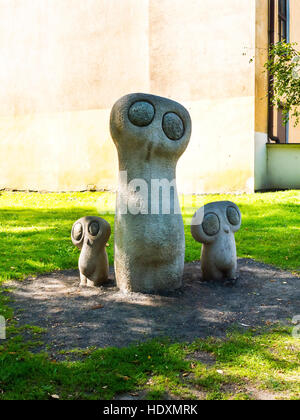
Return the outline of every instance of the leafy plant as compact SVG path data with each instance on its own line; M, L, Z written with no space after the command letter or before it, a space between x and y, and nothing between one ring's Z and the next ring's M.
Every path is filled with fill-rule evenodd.
M270 46L269 53L269 60L265 63L265 67L269 72L271 80L270 96L271 102L276 108L282 110L284 124L287 124L290 116L295 118L295 126L299 124L300 116L300 53L295 49L296 43L288 43L281 41Z

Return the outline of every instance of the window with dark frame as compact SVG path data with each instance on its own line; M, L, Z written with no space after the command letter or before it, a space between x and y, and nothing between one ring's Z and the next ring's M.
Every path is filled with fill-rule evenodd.
M287 0L279 0L278 11L278 18L279 36L279 40L281 41L286 40L287 42L287 29L288 23L287 18L288 20L287 11Z
M288 42L288 0L270 0L269 35L269 43L273 44L278 41L284 41ZM288 126L283 125L283 118L282 111L278 110L277 112L273 107L273 106L269 101L269 124L268 135L269 139L278 143L288 143ZM277 2L278 22L278 34L279 35L275 36L275 26L276 18L275 14L276 8L276 4ZM275 117L277 121L277 133L274 133L274 121ZM272 92L272 81L270 78L269 83L269 91Z

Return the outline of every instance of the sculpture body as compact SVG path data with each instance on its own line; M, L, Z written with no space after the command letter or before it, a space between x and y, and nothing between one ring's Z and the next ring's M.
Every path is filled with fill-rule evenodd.
M176 163L188 144L191 132L191 123L188 111L178 103L158 96L143 94L130 94L117 101L111 110L110 124L111 134L118 152L119 164L119 181L115 220L115 273L118 287L124 291L149 292L175 289L181 286L184 263L185 243L183 222L179 206L176 185Z
M201 265L203 280L208 281L231 281L236 279L237 275L237 262L236 247L234 233L238 231L241 225L241 214L237 205L229 201L221 201L207 204L198 210L195 214L192 221L191 232L195 240L203 244L201 255Z
M73 244L81 250L78 264L80 273L80 286L99 286L108 281L109 269L109 264L106 249L106 244L110 236L111 230L109 223L105 220L99 217L91 216L83 217L75 222L72 228L71 237Z

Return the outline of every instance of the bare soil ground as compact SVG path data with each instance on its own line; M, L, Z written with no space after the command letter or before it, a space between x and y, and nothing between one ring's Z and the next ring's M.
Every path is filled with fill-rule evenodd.
M53 351L76 348L116 346L120 347L154 337L167 336L180 341L192 341L197 338L211 336L224 336L229 327L235 325L245 329L257 326L279 322L285 323L300 312L300 295L299 278L288 272L247 259L240 259L238 263L239 269L239 279L235 285L225 285L201 282L200 262L188 263L185 267L183 288L174 292L163 296L134 293L125 295L116 288L113 270L111 268L110 281L105 287L95 288L79 288L79 275L77 270L62 271L27 279L22 282L9 282L13 289L10 295L13 299L12 305L20 324L36 325L48 329L42 337L45 347L50 345Z

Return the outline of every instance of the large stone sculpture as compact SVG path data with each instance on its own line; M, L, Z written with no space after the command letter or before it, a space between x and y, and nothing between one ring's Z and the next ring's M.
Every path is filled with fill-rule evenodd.
M108 257L106 250L106 244L110 236L111 231L110 224L105 220L99 217L91 216L81 218L74 223L71 233L71 238L74 245L81 250L78 264L80 273L80 286L99 286L108 281L109 269Z
M187 147L191 132L191 121L188 111L179 103L157 96L137 93L125 96L118 100L112 108L110 120L111 134L117 149L119 160L119 182L117 198L115 222L115 273L118 287L123 291L156 292L175 289L181 286L184 263L185 243L183 222L179 206L176 185L176 163Z
M201 265L203 280L208 281L224 281L228 283L235 281L237 276L237 262L236 247L234 233L238 231L241 225L241 214L237 205L229 201L221 201L207 204L199 209L195 214L192 220L191 231L193 238L197 241L203 244L201 256Z

